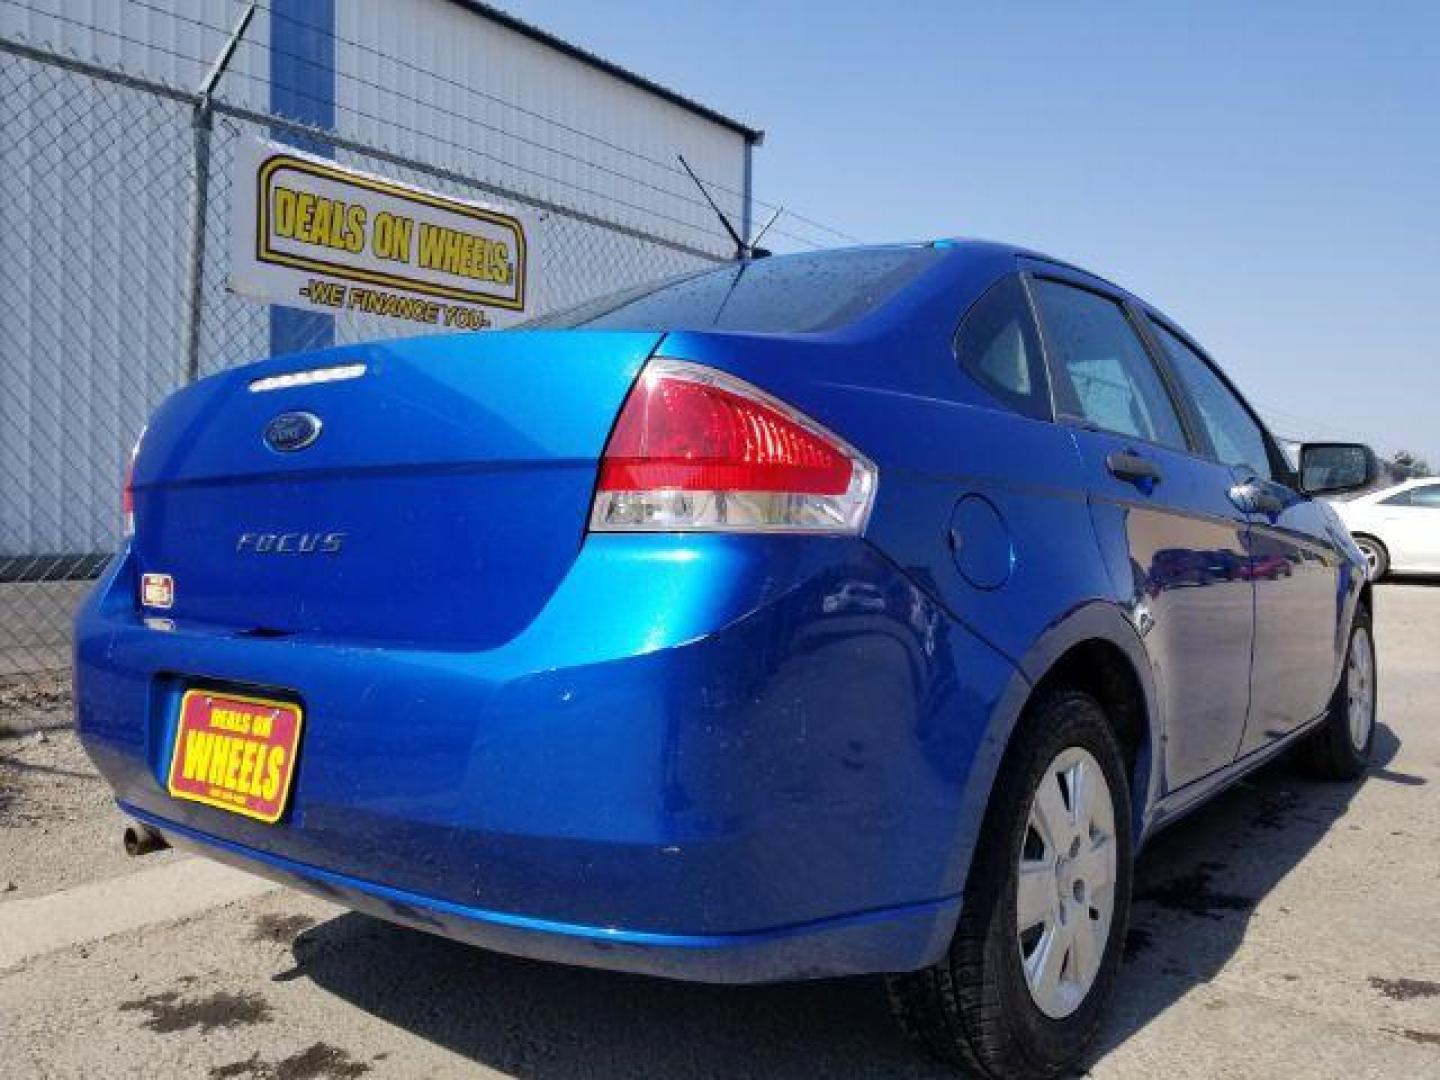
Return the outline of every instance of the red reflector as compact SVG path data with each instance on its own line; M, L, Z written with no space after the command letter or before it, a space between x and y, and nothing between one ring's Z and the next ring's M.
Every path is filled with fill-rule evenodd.
M740 395L720 386L688 379L670 372L652 372L644 376L628 398L613 433L600 470L599 489L603 492L675 490L844 495L851 484L853 462L844 450L769 403Z

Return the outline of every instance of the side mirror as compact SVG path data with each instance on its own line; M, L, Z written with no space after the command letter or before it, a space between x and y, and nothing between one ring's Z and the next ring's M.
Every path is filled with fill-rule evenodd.
M1328 494L1352 491L1368 487L1375 483L1380 473L1379 459L1371 448L1362 444L1326 443L1307 443L1300 448L1300 467L1301 489L1306 494Z

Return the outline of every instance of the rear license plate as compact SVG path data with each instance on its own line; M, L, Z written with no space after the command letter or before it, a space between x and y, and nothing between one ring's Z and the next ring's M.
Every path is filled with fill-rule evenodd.
M213 806L268 823L275 823L283 812L290 789L302 723L302 709L296 704L193 688L183 695L167 785L172 796Z

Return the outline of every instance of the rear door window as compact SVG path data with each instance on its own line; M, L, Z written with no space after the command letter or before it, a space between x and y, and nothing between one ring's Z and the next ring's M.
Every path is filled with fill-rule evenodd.
M1130 436L1182 450L1188 449L1182 425L1162 379L1123 308L1117 302L1089 290L1048 279L1036 279L1033 290L1053 354L1051 366L1057 405L1062 411L1112 433Z
M1051 415L1049 392L1037 330L1023 284L1017 273L994 284L968 311L956 335L955 349L962 366L997 399L1017 412L1039 419L1049 419Z
M1440 508L1440 484L1414 487L1383 500L1383 505L1397 505L1430 508Z
M1261 427L1241 401L1214 370L1207 361L1178 336L1164 326L1151 322L1174 371L1193 403L1217 458L1224 464L1245 467L1266 480L1274 479L1267 439Z

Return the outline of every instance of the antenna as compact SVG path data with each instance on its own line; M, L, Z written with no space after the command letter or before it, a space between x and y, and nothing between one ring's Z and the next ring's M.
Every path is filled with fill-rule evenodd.
M735 244L736 248L735 258L742 261L765 257L771 254L769 250L757 247L758 242L783 212L783 208L777 208L768 221L749 242L743 240L726 215L713 200L702 182L689 165L681 154L677 154L678 160L720 221L726 232Z
M726 231L736 245L736 259L745 259L749 257L749 249L727 217L715 203L704 186L686 161L683 155L677 154L678 160L720 221Z
M757 233L752 237L748 245L752 256L758 258L770 255L770 250L758 247L759 242L784 211L784 207L777 207L770 217Z

